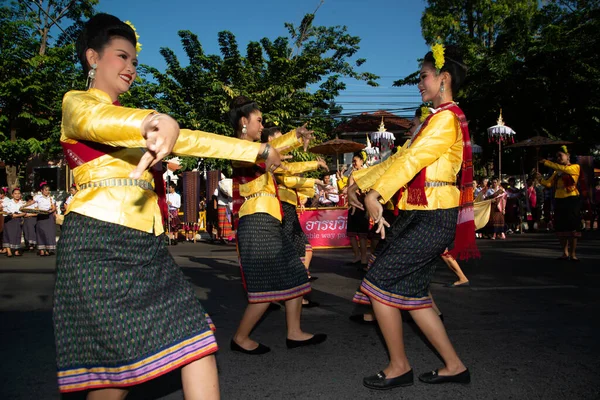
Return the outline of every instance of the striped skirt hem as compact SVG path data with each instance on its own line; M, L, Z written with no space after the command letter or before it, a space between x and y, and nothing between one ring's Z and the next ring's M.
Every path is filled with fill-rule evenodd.
M151 380L206 356L215 353L218 349L216 341L212 331L206 331L197 335L174 344L169 347L135 362L115 367L105 367L99 366L67 369L58 371L58 379L59 391L63 393L85 390L113 387L126 387L136 385Z
M371 304L371 300L375 300L386 305L403 310L414 310L432 307L432 300L430 296L422 297L412 297L395 294L381 289L377 287L366 279L364 279L360 287L360 291L356 293L352 301L359 304Z
M261 303L279 301L284 301L299 297L305 295L311 291L311 286L309 282L293 288L278 291L260 292L248 292L248 297L249 303Z

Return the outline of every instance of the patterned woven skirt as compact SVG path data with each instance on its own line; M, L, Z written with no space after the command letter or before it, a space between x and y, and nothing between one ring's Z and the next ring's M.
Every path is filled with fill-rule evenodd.
M17 250L21 248L22 228L22 222L23 218L14 218L7 216L4 217L0 216L0 218L4 218L4 230L2 240L2 248L9 248L13 250Z
M38 214L36 222L36 234L37 250L50 250L52 251L56 249L56 218L54 213L52 214Z
M312 247L309 242L307 237L303 230L298 218L297 210L295 206L286 202L282 202L283 213L282 224L283 234L289 238L290 238L298 255L303 263L307 252L312 252Z
M23 224L23 233L26 245L29 246L35 246L37 242L36 235L36 224L37 220L36 217L25 217Z
M178 232L181 227L181 221L179 217L179 209L170 209L168 210L169 216L169 231L173 233Z
M580 237L581 235L582 222L581 211L581 202L579 196L571 196L564 198L559 198L555 199L555 224L554 226L557 236L566 238L571 237Z
M256 213L240 218L237 234L238 248L242 278L250 303L258 303L289 300L307 294L311 289L307 273L289 237L283 234L282 226L279 220L266 213Z
M503 212L498 210L497 205L493 204L492 203L490 217L487 227L488 233L505 233L505 217Z
M457 207L452 209L427 211L401 211L393 224L390 237L382 247L378 250L371 267L364 278L359 290L355 295L353 301L360 304L369 304L373 299L389 306L405 310L412 310L431 307L431 298L429 294L429 285L439 257L454 240L458 211Z
M227 215L227 206L218 205L218 222L221 234L221 239L228 239L233 236L232 227L231 223Z
M153 379L217 351L217 346L212 330L213 326L190 285L166 248L164 235L157 236L133 229L69 212L65 218L57 254L57 273L54 297L54 325L58 372L58 383L60 392L68 392L111 387L127 387Z

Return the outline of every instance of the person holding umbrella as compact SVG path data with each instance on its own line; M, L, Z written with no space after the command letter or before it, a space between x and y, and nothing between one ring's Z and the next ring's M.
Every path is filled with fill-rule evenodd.
M539 183L548 188L554 188L555 204L554 223L554 227L560 242L562 251L562 255L558 259L578 262L579 260L576 254L577 238L581 236L581 220L580 211L581 205L579 193L577 186L580 174L580 165L570 163L570 155L566 145L562 145L556 155L556 163L542 158L539 163L551 168L555 171L549 179L541 179ZM538 173L536 177L541 178L541 174Z

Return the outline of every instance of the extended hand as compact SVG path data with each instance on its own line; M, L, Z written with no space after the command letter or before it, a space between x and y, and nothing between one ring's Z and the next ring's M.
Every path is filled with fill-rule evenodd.
M283 171L288 169L282 164L283 160L289 159L293 156L283 156L274 148L270 148L265 163L266 171L271 172L275 171L277 168L281 168Z
M355 184L351 184L348 188L347 192L348 202L351 207L360 208L358 209L364 210L364 207L362 203L358 198L358 194L359 190L358 186Z
M539 162L541 164L546 164L544 163L548 160L544 159L540 159Z
M313 130L309 130L305 127L307 126L308 122L302 126L298 128L296 128L296 133L298 138L302 138L304 146L304 151L307 151L308 147L309 144L312 138Z
M320 167L326 171L329 171L329 169L326 163L321 157L317 158L317 163L319 166Z
M142 126L142 134L146 141L147 150L140 160L136 168L129 176L134 179L139 179L144 171L158 163L165 157L170 154L178 138L180 129L177 121L165 114L155 114L147 117Z

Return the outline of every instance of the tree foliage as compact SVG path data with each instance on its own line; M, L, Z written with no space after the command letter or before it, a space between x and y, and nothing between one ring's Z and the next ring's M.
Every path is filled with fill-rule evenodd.
M429 44L440 38L444 43L457 45L462 51L469 69L467 81L458 96L458 100L469 118L469 127L479 144L487 143L486 128L494 124L501 108L505 120L517 133L517 141L537 135L573 141L580 144L579 154L588 153L591 143L596 143L595 133L600 129L600 62L598 56L600 52L600 7L598 1L578 0L556 0L544 2L528 0L428 0L421 22L423 36ZM521 152L515 152L511 157L510 150L505 158L507 165L518 169L517 157ZM399 81L395 85L416 84L415 74ZM484 146L484 157L491 158L494 146Z
M370 73L356 71L366 60L353 58L359 49L360 38L350 35L344 26L325 27L314 25L314 14L307 14L298 26L287 22L288 37L266 38L248 43L244 53L240 51L236 37L229 31L220 32L217 36L221 55L209 55L205 53L197 35L190 31L184 30L178 32L187 59L187 65L183 66L173 50L165 47L160 50L168 66L164 72L147 66L143 72L143 81L127 99L133 104L140 104L135 93L151 93L151 98L142 94L141 103L152 106L175 117L183 126L232 136L233 131L225 117L231 99L238 95L244 95L259 103L266 124L280 126L284 132L307 122L316 133L318 140L327 140L335 124L330 114L339 112L341 108L335 102L335 97L347 87L341 78L350 77L374 86L378 77ZM208 163L209 168L227 169L227 163L211 159ZM309 157L305 154L296 154L301 160Z
M0 148L0 158L10 167L6 170L13 174L7 178L14 186L18 184L20 170L32 155L43 153L49 157L53 157L61 152L58 141L60 133L61 101L65 92L75 87L83 87L81 75L74 59L74 44L63 39L66 44L51 43L49 29L55 23L66 17L78 19L84 15L88 6L97 3L93 1L24 1L13 5L0 7L0 46L2 53L0 60L0 138L14 143L4 143ZM49 16L40 12L38 6L43 7Z

